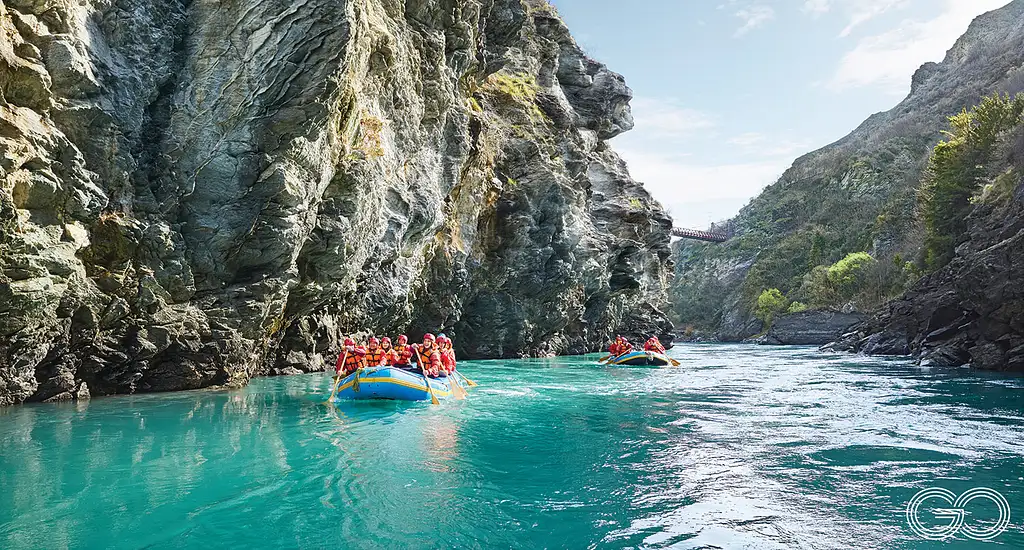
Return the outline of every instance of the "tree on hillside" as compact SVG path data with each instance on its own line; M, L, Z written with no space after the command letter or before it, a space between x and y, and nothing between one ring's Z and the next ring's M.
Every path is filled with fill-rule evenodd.
M1007 95L997 94L986 98L970 111L965 110L949 118L950 130L943 133L948 137L936 146L931 157L924 184L919 197L927 233L925 242L926 264L929 269L937 269L950 261L957 244L963 240L966 232L966 218L972 196L989 176L989 166L993 159L999 139L1019 124L1024 110L1024 94L1018 94L1013 100Z
M779 289L774 288L764 290L757 299L757 305L755 310L755 314L759 319L763 321L766 327L770 327L776 316L786 312L789 306L789 301Z

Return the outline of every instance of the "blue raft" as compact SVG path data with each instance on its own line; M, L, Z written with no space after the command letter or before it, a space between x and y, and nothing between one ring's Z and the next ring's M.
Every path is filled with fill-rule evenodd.
M430 394L427 390L424 375L397 368L383 366L363 369L340 380L334 401L377 399L415 401L430 401ZM440 400L452 396L452 390L446 377L428 379L435 396ZM358 385L355 383L358 376Z
M641 351L634 351L613 358L607 361L607 364L612 365L635 366L665 366L670 363L670 359L666 356L660 353Z

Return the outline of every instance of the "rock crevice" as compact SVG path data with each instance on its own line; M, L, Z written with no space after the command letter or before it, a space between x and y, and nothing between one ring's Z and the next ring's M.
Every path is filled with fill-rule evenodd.
M502 357L593 351L614 333L671 335L665 314L671 221L604 141L632 127L624 79L584 54L550 4L541 0L345 1L256 2L152 1L25 2L0 4L0 271L0 404L246 383L252 376L321 369L332 362L341 334L362 330L381 332L444 330L454 337L463 357Z

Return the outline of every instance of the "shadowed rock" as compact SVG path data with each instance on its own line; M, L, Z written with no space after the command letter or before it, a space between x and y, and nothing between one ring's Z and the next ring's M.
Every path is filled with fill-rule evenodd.
M670 220L603 141L632 127L629 90L621 77L584 55L550 5L538 0L348 1L328 0L237 2L128 0L114 3L6 2L0 5L0 179L0 403L244 384L254 375L318 370L333 364L340 335L361 329L380 333L446 331L464 357L504 357L597 350L615 332L669 337L672 328L665 315Z

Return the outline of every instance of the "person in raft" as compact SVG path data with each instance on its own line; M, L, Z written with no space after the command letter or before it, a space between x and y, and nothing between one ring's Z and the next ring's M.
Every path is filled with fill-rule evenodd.
M346 338L343 345L344 349L340 355L336 364L336 374L343 377L348 375L362 368L366 367L366 355L367 351L365 347L357 345L352 338Z
M397 340L398 344L391 349L388 353L387 360L389 365L408 370L413 370L414 366L412 362L413 352L413 348L408 343L408 337L405 335L400 335Z
M434 336L428 333L424 335L422 345L413 345L417 353L420 366L426 375L433 377L440 377L443 369L441 361L441 357Z
M368 343L368 347L366 351L366 364L370 367L376 367L384 364L385 356L385 351L380 345L380 341L375 337L371 337Z
M388 337L381 338L382 360L382 366L393 366L390 360L390 355L392 348L391 339Z
M447 375L452 374L456 369L456 362L455 353L453 348L451 339L442 334L437 337L437 339L443 372Z
M664 347L656 336L653 336L645 342L644 346L644 350L648 352L652 352L662 354L666 351Z
M608 352L613 357L617 357L633 351L632 345L628 341L628 340L620 335L618 335L613 343L609 347Z

